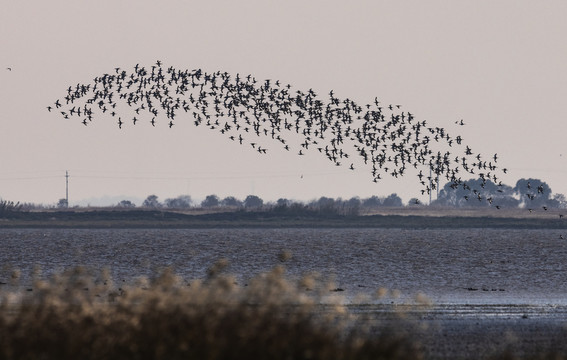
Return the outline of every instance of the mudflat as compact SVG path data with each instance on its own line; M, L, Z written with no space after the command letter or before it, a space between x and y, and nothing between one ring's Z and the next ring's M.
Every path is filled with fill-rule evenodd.
M462 359L513 358L532 358L554 354L567 354L567 307L554 305L474 305L452 304L450 305L432 305L419 307L394 305L390 306L351 306L351 311L360 314L365 323L373 327L378 331L396 331L408 336L416 343L426 359Z

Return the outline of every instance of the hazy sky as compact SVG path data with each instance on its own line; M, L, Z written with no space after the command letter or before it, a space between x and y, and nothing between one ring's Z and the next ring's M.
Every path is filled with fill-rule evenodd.
M313 89L322 95L333 89L336 95L365 105L377 97L383 103L402 104L402 108L455 135L460 134L473 149L489 156L498 152L500 165L510 170L501 180L512 186L522 176L544 179L555 193L567 193L567 122L567 1L205 1L15 1L1 0L0 25L0 197L9 200L52 204L65 195L65 170L70 172L70 205L85 199L94 204L100 197L142 198L154 193L162 200L187 193L198 201L209 194L240 197L253 194L272 201L282 197L298 200L310 200L321 196L344 197L398 194L406 201L413 196L422 198L417 178L411 172L401 179L387 178L375 185L368 170L351 171L346 167L337 167L315 151L301 157L275 146L264 156L204 127L194 127L191 115L178 119L175 128L144 123L119 129L111 117L97 117L85 128L78 118L65 120L45 108L66 94L67 86L92 82L93 78L118 68L131 69L137 63L150 67L158 58L167 66L254 75L258 80L278 79L293 86L293 91ZM462 118L466 126L454 125Z

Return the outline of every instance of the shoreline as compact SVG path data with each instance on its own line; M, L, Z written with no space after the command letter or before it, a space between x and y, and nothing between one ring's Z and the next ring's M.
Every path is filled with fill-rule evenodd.
M567 333L567 306L501 305L488 305L444 304L446 305L401 306L393 306L391 310L383 309L376 311L373 306L365 307L352 306L352 311L362 313L363 323L371 327L375 332L386 331L393 329L408 336L417 343L425 359L469 359L502 358L504 353L511 356L506 358L531 358L556 353L567 354L567 344L565 340Z
M545 212L531 213L524 209L516 209L498 210L489 208L485 209L423 208L401 207L403 208L385 208L355 216L327 215L312 213L301 214L281 213L274 211L246 211L242 210L205 212L194 210L183 211L171 210L94 208L16 212L0 217L0 228L161 228L337 228L397 228L420 229L455 228L504 228L527 229L567 229L567 218L562 216L562 209L553 209Z

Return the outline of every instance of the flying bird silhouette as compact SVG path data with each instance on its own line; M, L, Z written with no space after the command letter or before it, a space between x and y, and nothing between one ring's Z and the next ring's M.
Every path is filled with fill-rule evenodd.
M209 73L199 69L188 70L165 66L160 60L147 68L137 63L130 72L116 66L113 72L96 76L91 84L77 84L68 88L66 96L53 102L54 108L70 107L61 113L65 118L78 116L84 125L88 125L97 112L116 117L119 128L129 126L119 118L118 103L128 105L135 113L132 122L134 126L143 114L151 116L151 126L156 126L158 117L165 116L170 122L163 122L171 129L183 112L192 117L194 126L205 126L241 144L248 143L260 154L268 154L268 147L261 138L274 142L286 150L293 148L287 137L297 140L300 148L295 154L302 155L314 149L337 166L347 163L350 169L360 171L366 166L374 182L378 182L386 175L396 178L406 175L411 169L419 169L418 177L423 193L430 193L437 189L440 180L444 178L455 187L471 188L461 176L478 174L483 181L481 188L488 180L497 182L497 155L483 157L464 144L461 136L452 136L443 127L429 126L425 120L418 120L413 113L401 110L402 105L382 105L376 97L372 103L361 105L348 98L340 99L334 90L328 91L328 99L320 98L314 90L293 90L291 85L268 79L261 82L251 75L245 76L218 71ZM483 200L479 190L474 196ZM425 178L424 169L432 175ZM461 119L457 124L465 125ZM494 163L482 159L493 159Z

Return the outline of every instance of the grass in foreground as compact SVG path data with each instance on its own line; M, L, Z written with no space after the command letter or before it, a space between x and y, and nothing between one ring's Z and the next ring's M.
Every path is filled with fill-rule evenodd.
M417 359L422 358L417 348L406 336L392 332L376 333L367 328L353 324L353 319L341 305L329 306L321 310L320 299L329 294L328 286L319 285L311 276L292 282L286 278L282 267L276 267L270 272L254 279L246 286L237 286L233 277L221 273L224 265L221 261L211 268L208 279L187 283L168 270L152 281L142 279L135 286L116 288L104 273L94 276L79 268L52 278L48 281L36 280L32 291L3 293L0 314L0 359L283 359Z
M154 279L141 279L135 284L122 288L115 286L106 271L96 274L77 268L46 280L35 279L32 291L17 287L18 272L14 273L14 283L0 288L0 359L299 359L424 359L425 356L416 333L404 323L403 314L398 318L391 313L386 324L380 324L350 313L347 308L333 301L335 285L321 281L315 276L306 276L297 280L290 280L281 265L253 279L245 286L238 286L234 278L223 273L227 262L220 261L210 268L207 279L186 282L168 269ZM563 359L563 356L549 355L543 348L539 359ZM496 355L493 359L515 359L511 352Z

